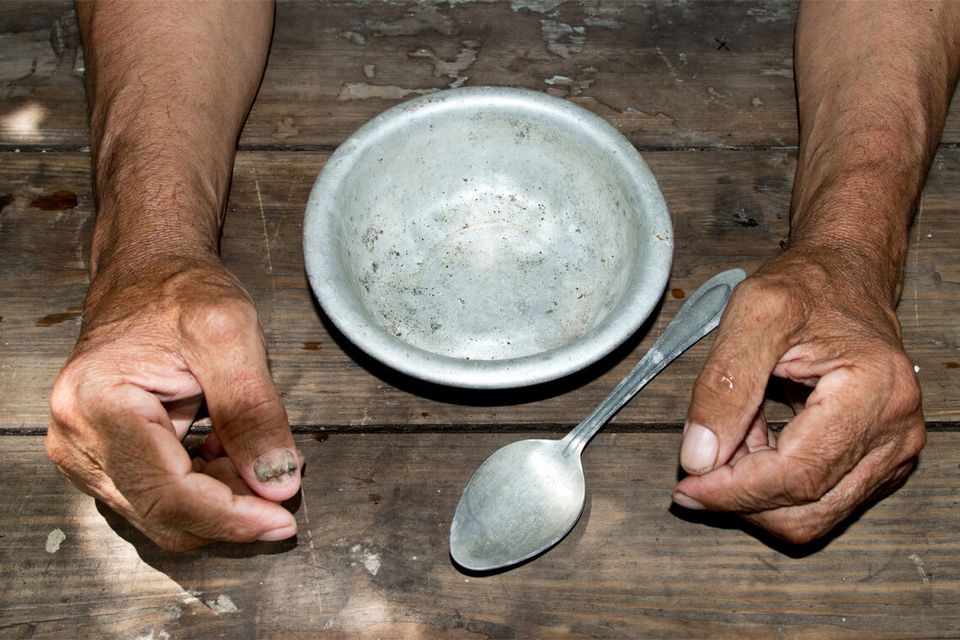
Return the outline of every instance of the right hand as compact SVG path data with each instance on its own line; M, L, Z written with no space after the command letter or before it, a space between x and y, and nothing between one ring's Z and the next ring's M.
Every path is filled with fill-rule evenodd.
M277 503L298 493L303 459L292 438L284 408L268 372L265 347L255 307L242 286L213 254L194 258L167 258L147 264L98 271L87 295L80 337L54 388L51 398L52 419L46 440L47 453L73 485L105 503L166 550L186 550L214 541L284 540L296 534L295 517ZM192 461L181 442L205 397L214 428L203 448L203 457Z

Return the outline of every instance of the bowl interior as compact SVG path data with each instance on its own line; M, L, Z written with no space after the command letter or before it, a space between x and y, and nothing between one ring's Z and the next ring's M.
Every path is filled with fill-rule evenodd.
M384 127L362 154L356 154L336 193L339 264L345 283L372 320L397 338L429 352L455 358L479 360L511 359L541 353L575 342L605 320L623 298L643 257L644 217L635 214L643 205L631 176L623 169L624 158L596 140L591 130L551 111L484 104L474 108L425 108L402 120L402 126Z
M582 108L537 92L491 87L455 89L417 98L390 109L362 127L334 152L315 183L307 208L304 232L304 254L310 283L328 316L349 339L369 354L403 372L438 383L473 388L501 388L529 385L564 376L601 358L637 330L655 306L668 279L672 252L672 226L657 184L635 149L608 123Z

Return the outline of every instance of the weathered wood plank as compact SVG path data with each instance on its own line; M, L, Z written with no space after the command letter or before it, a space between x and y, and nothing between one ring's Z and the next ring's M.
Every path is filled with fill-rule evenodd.
M260 309L270 351L272 369L294 425L375 429L443 425L568 425L601 399L641 356L682 303L671 290L689 292L715 271L741 264L750 270L777 252L787 230L787 212L793 164L792 156L780 151L746 152L648 152L647 158L662 187L674 218L676 243L673 275L659 312L634 339L596 367L569 379L527 390L491 393L465 392L424 384L386 369L357 351L323 320L310 295L303 269L301 242L303 208L313 179L327 155L307 153L241 153L238 157L222 247L225 260L250 289ZM75 339L86 282L84 254L92 224L90 192L85 154L7 154L0 168L0 196L11 196L0 218L0 428L39 427L46 425L48 392ZM960 420L960 367L960 256L955 249L960 227L955 194L960 193L960 151L942 150L931 173L911 246L900 318L908 351L919 367L928 420ZM615 420L624 425L682 422L690 387L708 351L709 338L675 363ZM782 406L772 405L770 414L779 421L789 415Z
M545 91L571 99L605 117L641 147L676 147L796 144L796 124L792 61L793 1L616 2L543 0L514 0L510 2L280 2L273 48L263 85L241 141L243 147L297 148L338 144L366 120L406 97L451 86L510 85ZM0 146L30 145L80 147L87 145L79 40L69 1L24 2L23 8L8 2L0 19ZM960 117L954 109L947 123L944 141L960 142Z
M870 510L821 550L774 548L738 529L732 520L718 519L706 527L668 512L678 434L601 434L585 453L589 498L583 519L558 547L525 566L493 576L466 575L450 564L447 543L448 527L459 493L474 467L491 451L523 434L332 435L325 441L300 437L308 462L303 499L296 512L300 529L298 542L242 547L222 545L183 555L163 553L113 516L103 517L92 500L69 487L42 456L41 438L25 436L1 438L0 507L0 636L12 638L150 637L154 638L439 637L766 637L953 637L960 628L960 547L955 528L960 433L934 433L917 471L904 488ZM58 528L65 536L57 551L47 551L48 536Z

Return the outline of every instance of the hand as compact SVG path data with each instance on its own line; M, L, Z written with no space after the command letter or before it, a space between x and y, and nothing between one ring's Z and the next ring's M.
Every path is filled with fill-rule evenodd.
M726 309L711 354L695 384L680 452L680 464L689 475L677 484L672 498L686 508L733 512L791 543L806 543L825 534L867 500L892 489L905 479L926 439L918 384L912 363L903 350L895 310L872 293L869 284L851 273L839 256L787 250L737 287ZM776 438L767 429L761 406L770 374L813 387L804 407Z
M51 395L52 420L46 440L47 453L74 485L108 505L166 550L183 550L215 541L283 540L297 533L295 518L278 503L299 491L302 457L294 443L281 400L270 378L261 330L254 306L239 283L213 255L194 259L176 259L98 271L88 293L80 338ZM203 458L191 461L181 442L205 397L214 428L203 448Z

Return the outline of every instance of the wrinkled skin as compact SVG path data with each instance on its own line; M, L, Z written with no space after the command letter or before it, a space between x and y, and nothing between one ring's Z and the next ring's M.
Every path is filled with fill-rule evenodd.
M878 300L863 282L844 268L843 258L824 252L786 251L737 287L728 305L707 362L695 384L681 451L681 464L689 474L675 488L674 501L688 508L734 512L790 543L807 543L825 534L867 500L889 491L905 480L926 440L918 381L912 363L902 348L899 325L892 306ZM804 406L776 438L768 429L760 407L771 374L813 388ZM710 439L690 434L702 424L718 437L714 457L710 447L697 447Z
M284 539L296 534L296 521L278 502L292 496L299 490L302 457L293 443L283 406L267 370L265 349L255 309L247 293L215 256L169 260L138 271L146 276L100 272L89 289L80 338L52 393L52 419L46 443L49 456L75 486L106 503L164 549L185 550L216 540L243 541ZM205 395L215 430L204 445L203 457L192 461L181 443ZM267 451L287 449L296 462L294 471L260 482L253 462Z

